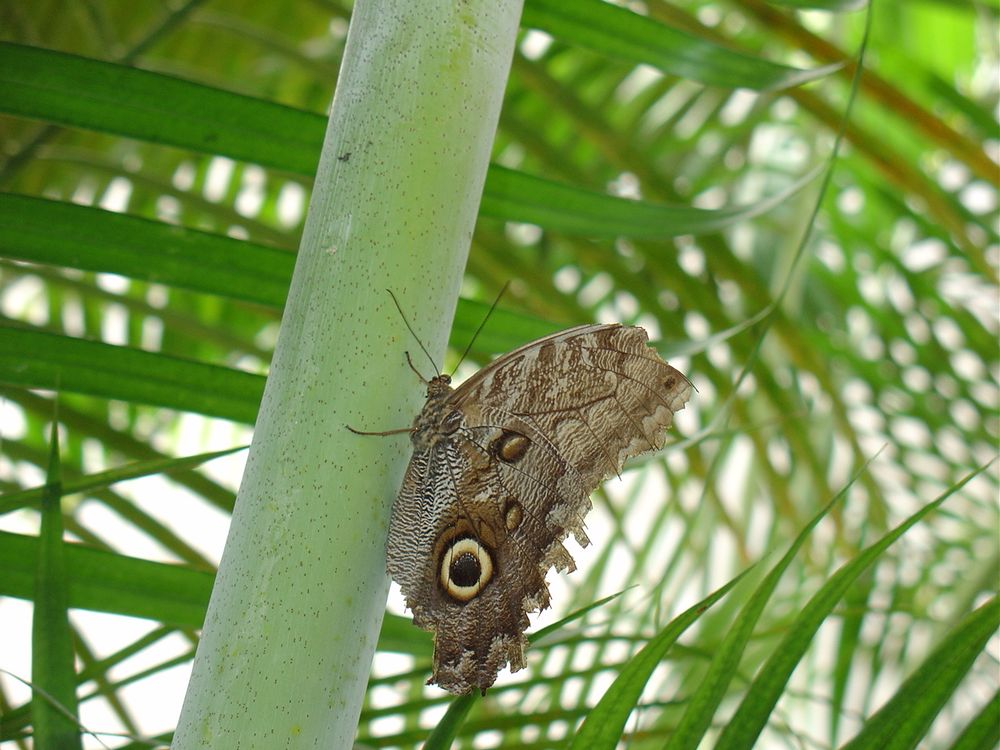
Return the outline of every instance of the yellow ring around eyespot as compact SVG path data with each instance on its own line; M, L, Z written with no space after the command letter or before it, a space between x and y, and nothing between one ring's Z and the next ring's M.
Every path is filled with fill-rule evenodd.
M474 539L468 538L463 538L456 541L443 553L439 575L440 581L446 592L452 597L464 603L476 597L493 576L493 565L491 556L488 550ZM468 586L460 586L451 581L450 570L453 560L460 555L469 553L475 556L480 566L480 574L476 583Z

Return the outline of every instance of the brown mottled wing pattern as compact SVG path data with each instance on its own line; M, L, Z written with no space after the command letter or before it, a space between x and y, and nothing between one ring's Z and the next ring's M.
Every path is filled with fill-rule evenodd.
M414 423L414 454L393 512L388 543L388 571L400 585L416 624L435 633L434 673L430 679L455 694L487 689L507 662L513 672L525 666L527 613L547 607L550 599L544 576L551 567L571 571L575 564L562 542L571 532L583 546L588 543L583 526L593 489L605 478L619 471L627 458L662 447L665 431L690 396L691 383L649 348L643 328L590 324L537 340L497 359L452 392L446 378L431 382L425 407Z

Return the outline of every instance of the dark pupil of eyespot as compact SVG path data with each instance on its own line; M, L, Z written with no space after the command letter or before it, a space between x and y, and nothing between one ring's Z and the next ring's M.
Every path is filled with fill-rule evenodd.
M459 555L452 563L450 569L450 576L451 580L456 586L467 587L475 585L479 580L481 572L480 564L476 556L468 552Z

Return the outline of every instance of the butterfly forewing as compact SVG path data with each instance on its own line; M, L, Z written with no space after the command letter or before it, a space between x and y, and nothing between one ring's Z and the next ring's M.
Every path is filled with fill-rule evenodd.
M561 543L571 532L585 546L583 519L590 507L589 494L604 478L619 471L626 458L661 447L665 431L691 394L690 382L648 347L644 329L615 325L578 327L535 341L497 359L452 392L446 378L435 378L429 387L427 403L414 423L414 453L393 512L388 545L388 571L401 587L416 624L435 633L434 681L455 694L487 689L508 661L513 672L523 667L527 613L549 606L545 575L550 568L573 569L573 560Z

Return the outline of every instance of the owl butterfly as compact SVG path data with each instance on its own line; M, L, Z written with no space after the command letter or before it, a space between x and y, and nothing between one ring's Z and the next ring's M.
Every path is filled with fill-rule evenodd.
M583 527L592 491L608 476L619 472L626 458L661 448L674 414L683 408L693 388L687 379L649 348L645 329L614 324L581 326L547 336L503 355L453 390L449 375L437 375L427 383L427 401L409 430L414 451L393 509L387 545L387 570L400 587L415 624L434 633L433 673L429 681L456 695L487 690L507 663L513 672L525 667L527 614L550 605L545 576L550 568L572 572L575 563L562 543L571 532L582 547L589 543Z

